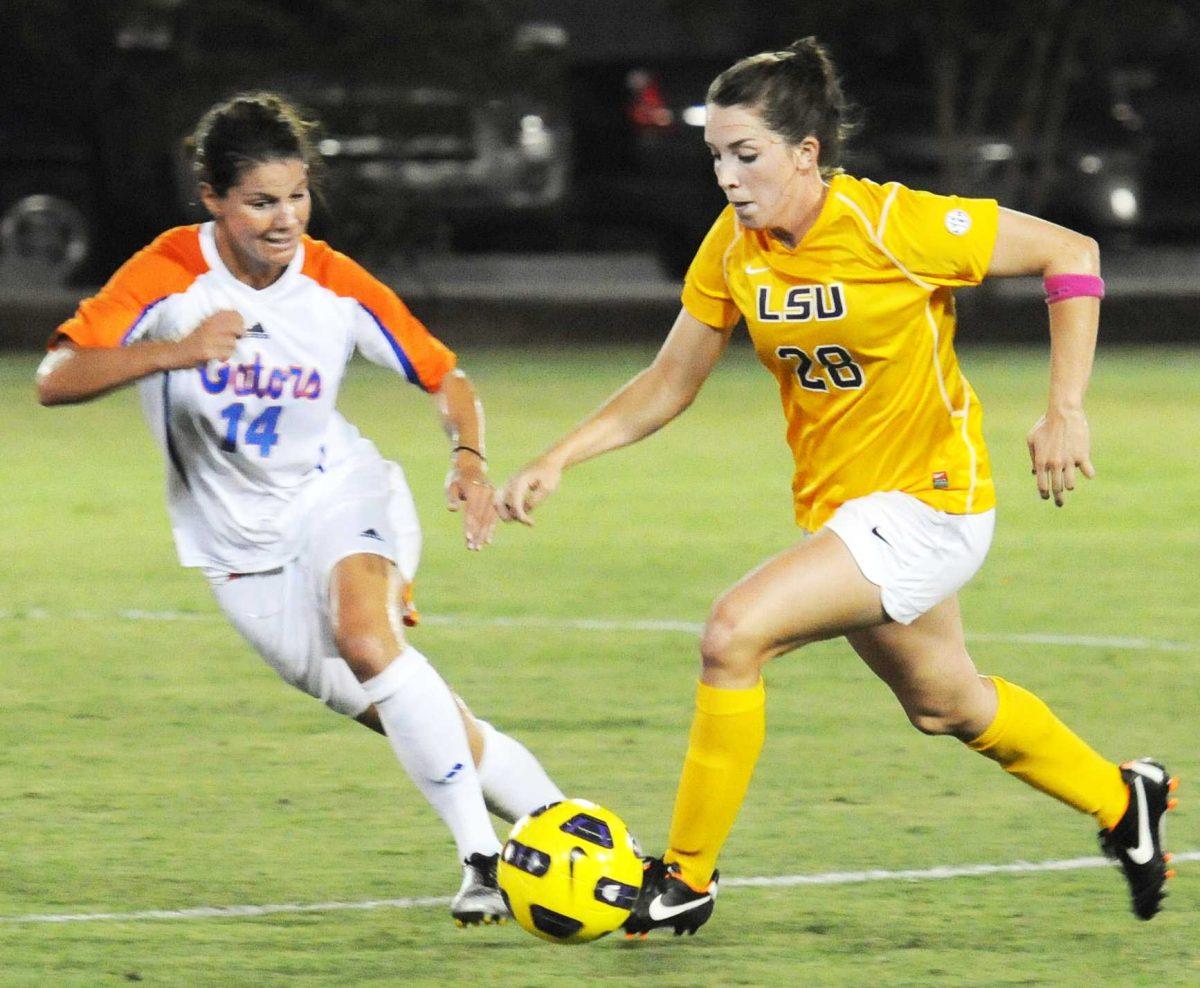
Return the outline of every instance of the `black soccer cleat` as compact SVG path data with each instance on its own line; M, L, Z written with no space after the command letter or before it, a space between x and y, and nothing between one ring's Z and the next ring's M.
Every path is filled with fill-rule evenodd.
M506 922L509 912L498 885L497 877L498 853L488 856L477 852L469 856L464 862L464 873L462 885L450 904L452 917L458 927L482 924L487 925Z
M643 882L631 913L623 925L627 938L645 937L651 929L672 928L676 937L686 933L693 935L712 915L718 890L719 872L715 871L706 889L697 891L682 880L678 864L665 862L661 858L643 858Z
M1178 802L1168 795L1179 786L1162 765L1147 757L1121 765L1122 777L1129 789L1129 807L1112 830L1101 830L1099 837L1103 852L1120 863L1130 887L1133 911L1141 920L1150 920L1160 909L1166 880L1175 874L1166 867L1171 858L1163 849L1164 814Z

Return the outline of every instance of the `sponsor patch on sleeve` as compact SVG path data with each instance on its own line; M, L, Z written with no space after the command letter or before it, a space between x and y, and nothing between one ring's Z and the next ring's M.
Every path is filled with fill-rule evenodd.
M954 236L961 236L968 232L972 225L972 220L970 215L964 210L960 208L956 208L947 212L944 221L946 229Z

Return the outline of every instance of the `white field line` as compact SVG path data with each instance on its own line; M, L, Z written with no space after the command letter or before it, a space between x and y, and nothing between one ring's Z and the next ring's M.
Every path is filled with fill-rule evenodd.
M539 616L495 617L443 614L422 615L422 623L435 626L510 628L535 628L584 631L676 633L699 635L704 627L701 623L682 620L662 619L559 618ZM1125 636L1064 635L1060 634L975 632L966 634L971 641L1171 652L1199 652L1200 643ZM154 622L220 621L222 616L215 612L156 611L129 609L100 612L77 610L58 612L42 608L0 609L0 621L35 621L70 620L93 621L113 619Z
M32 914L17 916L0 916L0 925L58 924L101 921L134 922L161 920L224 919L286 914L421 908L446 906L451 901L449 897L421 897L344 902L304 903L196 907L173 910L68 914ZM1080 870L1114 866L1114 862L1102 857L1084 857L1075 859L936 867L927 869L879 870L772 876L731 877L721 880L721 889L755 887L786 887L802 885L832 886L878 882L932 881L1006 874L1023 874ZM1173 862L1200 861L1200 851L1173 854Z
M965 877L1075 870L1109 866L1113 863L1100 856L1060 860L936 867L931 869L877 870L800 875L733 877L721 881L724 888L855 884L867 882L941 880ZM0 925L102 921L132 922L149 920L235 918L287 913L302 913L390 908L405 909L448 905L449 897L427 897L328 903L247 905L115 913L46 914L0 917ZM459 615L428 615L423 619L427 624L477 627L546 628L616 632L637 631L700 634L702 624L677 620L560 619L540 617L479 618ZM1179 652L1200 649L1200 644L1130 637L1072 636L1066 635L978 633L968 637L982 641ZM220 620L219 614L170 611L121 610L104 614L81 611L58 613L36 608L20 611L0 609L0 620L90 620L118 618L126 620L170 622ZM1200 851L1174 854L1174 862L1200 861Z
M1115 866L1115 862L1102 856L1033 862L1020 861L1006 864L983 864L952 866L940 866L928 869L888 870L873 870L853 872L835 872L816 874L721 879L721 889L729 887L784 887L802 885L834 885L897 881L925 881L1007 874L1023 874L1043 872L1070 871ZM1200 861L1200 850L1171 854L1171 863L1191 861Z

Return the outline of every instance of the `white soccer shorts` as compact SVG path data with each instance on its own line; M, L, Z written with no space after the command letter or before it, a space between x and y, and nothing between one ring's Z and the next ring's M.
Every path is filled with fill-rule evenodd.
M995 509L976 514L958 515L938 511L913 496L897 491L871 493L844 503L826 524L846 544L865 578L881 588L884 611L895 621L908 625L965 585L982 565L991 543L995 522Z
M421 546L421 534L412 497L399 466L380 460L356 466L333 478L321 478L317 497L307 498L302 522L309 533L299 556L277 570L237 576L207 573L219 606L240 634L286 682L317 698L336 711L355 718L371 705L361 686L337 650L331 616L329 595L332 575L338 561L356 553L372 553L394 561L405 584L415 577Z

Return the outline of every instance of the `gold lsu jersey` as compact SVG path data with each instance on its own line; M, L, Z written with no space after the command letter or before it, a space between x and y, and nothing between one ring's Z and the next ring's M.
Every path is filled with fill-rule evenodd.
M798 525L815 532L843 502L877 491L903 490L944 513L979 513L994 507L994 494L978 399L959 367L953 347L955 324L953 288L980 283L987 270L996 238L999 208L995 201L941 196L840 174L833 177L818 220L793 250L760 231L741 228L731 206L724 210L704 240L687 273L681 301L688 312L703 323L728 332L743 316L759 358L778 381L795 466L793 494Z

